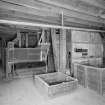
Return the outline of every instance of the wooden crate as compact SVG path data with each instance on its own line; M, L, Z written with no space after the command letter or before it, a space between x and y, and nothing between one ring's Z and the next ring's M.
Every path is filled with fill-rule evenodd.
M101 77L100 82L101 80L100 85L100 94L102 94L102 96L105 92L105 69L102 69L102 72L100 74Z
M85 87L86 87L86 71L85 67L81 66L82 65L77 65L77 75L78 83Z
M87 80L87 84L88 88L89 88L97 92L101 91L100 90L100 72L97 68L89 66L88 65L87 72L87 78L88 76Z
M54 96L62 93L69 92L70 92L77 88L78 83L77 79L75 79L67 75L60 72L55 72L57 73L53 73L43 74L35 76L35 81L36 87L39 87L37 88L48 96Z
M87 82L88 84L88 88L92 89L93 90L102 95L105 93L105 68L99 68L93 67L89 67L87 70L87 74L88 78Z
M105 93L105 68L101 68L96 65L97 66L87 65L77 63L73 63L72 66L72 67L74 70L74 74L75 78L79 79L78 80L78 83L83 86L91 89L102 95Z
M87 67L84 65L77 63L73 63L72 66L72 68L74 72L74 77L78 79L78 83L84 87L87 87Z

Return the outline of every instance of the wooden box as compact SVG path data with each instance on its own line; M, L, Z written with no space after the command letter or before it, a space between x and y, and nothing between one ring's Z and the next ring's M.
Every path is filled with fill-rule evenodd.
M70 92L77 88L78 84L78 83L77 79L75 79L67 75L60 72L55 72L57 73L50 73L46 74L36 75L35 80L36 87L39 87L37 88L48 96L54 96L62 93L69 92Z
M83 64L73 63L72 66L74 67L72 67L74 70L74 74L77 79L78 79L78 83L85 87L89 88L93 90L102 95L104 94L105 90L105 67L102 65L97 65Z
M100 81L100 92L102 95L105 94L105 69L103 69L100 76L101 76Z
M97 68L93 68L89 66L87 69L87 74L88 80L87 78L88 84L88 88L89 88L97 92L101 91L100 90L99 85L100 87L100 73L98 69Z
M72 66L72 68L74 72L74 77L78 79L78 83L84 87L87 87L87 71L86 66L84 66L78 63L73 63Z
M87 81L88 85L87 83L88 88L92 89L93 90L102 95L104 94L105 90L105 68L100 68L92 67L88 67L87 69L87 73L88 79Z

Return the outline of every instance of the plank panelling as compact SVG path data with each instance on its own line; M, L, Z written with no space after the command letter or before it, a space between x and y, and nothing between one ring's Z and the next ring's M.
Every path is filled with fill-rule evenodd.
M96 63L99 61L99 63L102 63L103 51L103 45L102 40L99 33L94 32L90 32L76 31L72 31L72 56L73 62L76 62L76 58L78 63L78 61L81 62L81 58L83 62L84 61ZM84 53L83 49L87 49L86 53L85 51ZM78 52L77 52L78 48L79 50L83 50ZM87 55L82 55L85 54Z

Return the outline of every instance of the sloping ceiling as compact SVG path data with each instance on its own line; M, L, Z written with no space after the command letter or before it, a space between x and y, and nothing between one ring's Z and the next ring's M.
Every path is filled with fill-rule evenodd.
M67 26L71 26L88 28L99 29L105 29L105 20L104 16L105 12L105 1L103 0L0 0L0 19L19 21L35 22L39 23L52 24L61 25L61 16L63 12L64 20L64 25ZM17 29L28 29L32 30L35 28L31 27L21 26L22 27L11 25L6 25L0 24L0 32L11 34L11 35L15 33ZM4 31L5 29L5 32Z

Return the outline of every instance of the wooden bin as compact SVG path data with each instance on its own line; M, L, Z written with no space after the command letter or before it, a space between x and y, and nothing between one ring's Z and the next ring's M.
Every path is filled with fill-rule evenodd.
M100 83L100 93L103 95L105 92L105 69L102 69L101 75L99 76L101 76Z
M84 65L82 65L78 63L74 63L72 64L72 68L74 71L74 77L78 79L78 83L83 86L86 87L87 87L87 67Z
M88 88L89 88L97 92L101 91L100 90L100 71L96 68L88 66L87 71L87 75L88 79L87 80L87 84Z
M74 70L74 74L77 79L78 79L78 83L83 86L91 89L102 95L104 94L105 90L105 68L101 68L96 65L96 66L81 64L77 63L73 63L72 66L72 67Z
M46 74L36 75L35 80L36 87L39 87L37 88L48 96L52 96L67 92L70 92L77 88L78 83L77 79L75 79L67 75L60 72L55 72L57 73L50 73Z
M87 74L88 78L87 82L88 88L89 88L93 90L102 95L104 94L105 90L105 68L100 68L92 67L88 67L87 70Z

